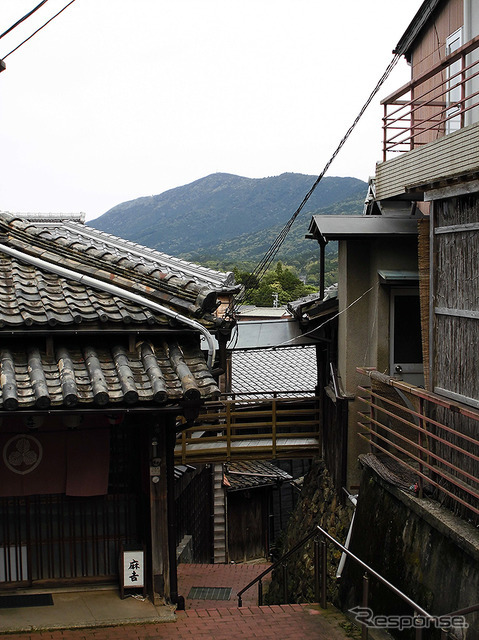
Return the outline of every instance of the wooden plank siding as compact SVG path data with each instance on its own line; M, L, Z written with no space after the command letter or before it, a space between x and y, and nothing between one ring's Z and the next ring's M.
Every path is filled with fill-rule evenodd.
M463 174L472 173L479 170L479 123L475 123L462 129L427 144L420 148L402 154L396 158L377 164L376 169L376 199L381 200L396 197L404 194L415 186L431 183Z
M434 281L434 361L433 382L435 391L479 407L479 380L476 354L479 350L479 231L474 224L479 222L479 197L477 194L441 200L434 203L434 243L436 266Z
M415 78L421 75L425 71L438 64L445 54L446 40L448 36L456 31L464 24L463 9L463 0L449 0L437 13L414 43L412 54L412 77Z

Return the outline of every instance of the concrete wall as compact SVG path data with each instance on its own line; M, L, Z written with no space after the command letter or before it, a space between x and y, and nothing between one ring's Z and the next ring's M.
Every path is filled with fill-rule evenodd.
M350 550L426 610L433 615L442 615L477 604L479 597L479 533L474 527L457 518L445 508L427 498L420 500L411 493L402 491L382 480L372 469L364 467ZM369 604L375 615L386 614L411 615L411 609L398 600L384 587L377 587L372 582ZM348 609L361 604L361 579L364 572L348 561L342 580L341 595L343 609ZM479 613L467 615L468 629L456 631L457 637L466 640L477 640L479 636ZM429 633L426 638L438 638L439 634ZM397 637L407 638L415 636L404 634Z

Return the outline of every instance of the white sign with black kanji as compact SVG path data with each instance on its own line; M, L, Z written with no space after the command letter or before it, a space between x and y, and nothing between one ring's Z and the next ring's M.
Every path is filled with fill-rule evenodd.
M143 550L135 550L133 551L123 551L123 586L126 588L144 588L144 554Z

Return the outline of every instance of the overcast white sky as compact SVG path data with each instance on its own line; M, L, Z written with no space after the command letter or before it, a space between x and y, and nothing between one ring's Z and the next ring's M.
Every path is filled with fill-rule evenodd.
M322 0L78 0L5 61L8 68L0 74L0 210L23 212L40 211L83 212L92 220L118 203L180 186L215 172L226 172L256 178L294 172L318 175L393 56L391 52L421 4L421 0L346 0L331 2ZM403 58L327 174L367 179L380 157L381 131L380 99L409 79L409 69ZM50 0L33 16L0 41L0 59L69 1ZM38 4L40 0L0 0L0 34Z

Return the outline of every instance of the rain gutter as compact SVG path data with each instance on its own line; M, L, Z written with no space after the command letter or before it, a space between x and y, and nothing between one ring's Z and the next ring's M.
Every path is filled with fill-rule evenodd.
M200 332L204 337L208 346L208 354L207 365L211 369L214 363L215 355L215 345L213 337L208 330L195 320L186 317L149 299L117 286L77 272L19 251L11 247L1 244L0 251L27 263L55 274L84 284L123 298L144 306L155 312L161 313L191 328Z

